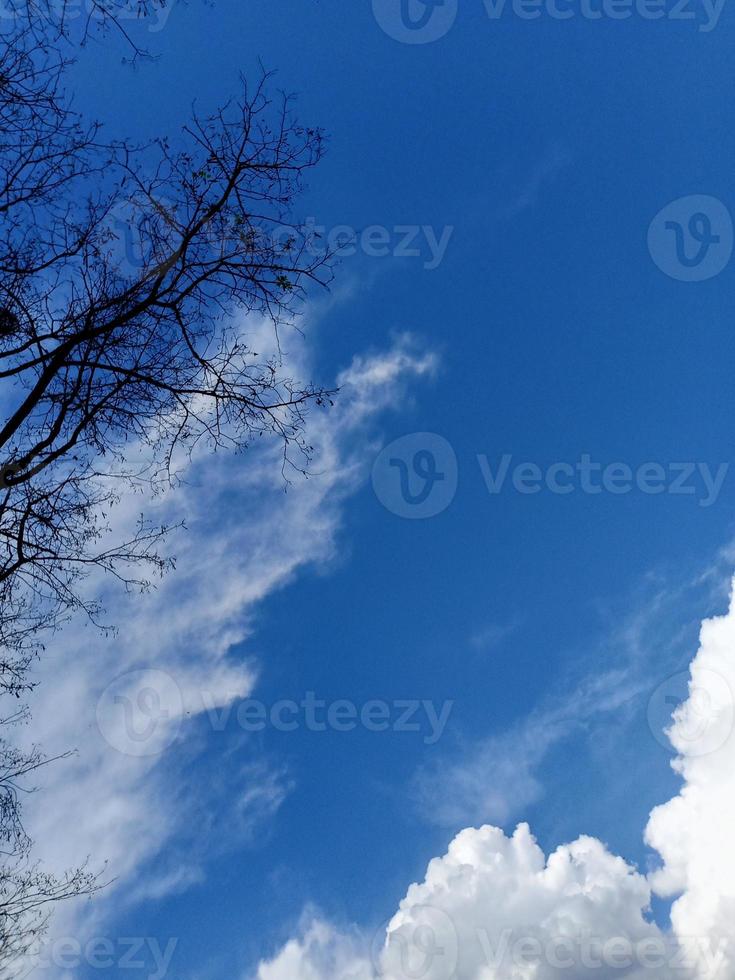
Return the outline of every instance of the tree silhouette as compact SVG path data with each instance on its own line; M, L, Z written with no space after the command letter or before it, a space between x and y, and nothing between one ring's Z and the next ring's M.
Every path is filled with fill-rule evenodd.
M277 339L312 284L325 285L330 277L330 259L292 215L304 178L325 151L322 131L298 124L290 97L270 94L271 78L264 72L253 87L242 80L239 95L211 114L194 113L176 142L163 137L141 145L105 140L103 127L76 114L66 89L73 52L95 27L120 32L132 61L146 56L124 27L116 0L89 4L87 18L71 30L66 4L33 0L7 5L0 31L0 639L0 692L16 701L30 686L28 669L47 633L78 609L97 621L98 605L82 586L92 572L116 576L125 586L142 586L168 566L158 547L168 528L152 525L143 517L125 541L109 537L109 510L124 492L176 483L177 462L195 450L246 449L255 437L272 436L282 441L284 473L306 469L310 450L302 435L306 409L330 401L330 391L289 377L278 355L261 358L248 340L248 316L269 319ZM8 846L0 883L0 974L38 935L47 903L94 886L82 868L62 880L47 878L28 862L29 843L22 828L16 787L45 761L39 752L19 753L0 740L0 834Z

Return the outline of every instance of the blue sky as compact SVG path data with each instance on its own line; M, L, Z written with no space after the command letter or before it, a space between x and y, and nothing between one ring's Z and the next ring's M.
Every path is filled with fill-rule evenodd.
M728 470L713 499L694 470L691 493L520 493L508 479L499 493L488 493L478 454L496 471L502 456L546 468L588 456L601 466L692 463L714 473L732 459L734 259L707 281L687 282L661 271L648 249L648 227L664 205L691 195L708 195L733 212L732 12L727 4L713 30L699 30L706 15L692 3L696 19L610 19L491 17L480 0L461 0L452 29L429 44L402 44L383 31L368 1L307 0L206 5L174 3L160 32L134 27L160 58L134 70L121 66L116 45L89 46L75 68L78 104L118 136L138 139L178 129L193 103L212 108L261 62L278 71L277 85L298 93L299 116L330 132L330 147L298 209L320 225L387 228L392 250L407 225L452 233L434 269L424 231L416 235L422 255L344 258L330 296L314 295L304 318L305 337L284 344L317 380L330 383L359 356L406 363L362 418L351 401L336 437L320 416L318 433L335 451L320 457L326 467L354 465L354 474L331 483L297 526L312 544L248 601L247 626L226 653L228 669L248 665L251 693L268 705L314 692L321 699L453 701L449 722L434 745L420 732L243 732L234 718L216 732L206 711L190 721L158 760L148 806L184 813L184 825L163 833L95 905L95 935L178 937L170 977L247 977L295 931L305 908L370 935L461 828L492 822L508 832L527 819L545 851L586 832L644 869L653 858L641 837L650 809L678 791L668 752L651 733L646 712L652 691L694 657L700 619L725 611L735 478ZM403 519L378 500L369 473L382 447L404 435L428 432L445 437L457 460L457 491L445 510L424 520ZM246 479L248 457L220 465L218 509L192 502L197 542L249 536L248 522L278 521L283 494L272 484L273 510L227 505L228 479ZM218 549L212 571L188 582L202 616L217 617ZM152 887L175 869L188 869L176 888ZM161 599L157 627L165 635L168 606ZM136 609L120 606L123 632ZM103 666L100 687L114 679L114 667ZM287 544L275 535L267 560Z

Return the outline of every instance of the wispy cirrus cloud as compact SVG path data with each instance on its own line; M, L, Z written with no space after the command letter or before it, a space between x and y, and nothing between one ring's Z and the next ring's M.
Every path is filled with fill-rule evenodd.
M194 456L176 490L146 503L147 516L164 521L183 520L187 529L173 537L178 566L148 594L132 595L105 588L107 619L117 624L117 634L105 639L88 625L75 622L55 636L41 664L38 689L33 699L33 737L51 755L74 749L75 754L43 770L42 791L28 803L27 821L40 858L48 867L60 869L91 859L93 869L107 861L107 874L116 879L96 903L103 915L113 894L118 911L128 902L180 890L202 877L197 846L189 850L184 867L172 842L186 836L188 826L202 827L215 812L227 820L229 846L248 840L274 816L292 786L292 776L276 761L239 755L219 760L220 781L206 766L191 770L207 739L196 718L251 694L261 666L242 650L253 633L259 604L308 566L327 565L338 553L344 501L365 479L376 418L398 401L408 381L433 372L436 359L404 334L386 349L357 357L335 380L341 391L335 408L311 415L306 436L315 451L310 476L283 486L281 445L263 442L243 457L224 454ZM311 371L308 346L301 340L293 341L288 371L303 375ZM114 516L116 533L135 520L142 501L126 498ZM66 915L57 917L56 930L70 930L77 911L70 905ZM86 928L92 920L85 908Z
M520 625L520 621L516 619L509 622L487 624L475 630L470 637L470 644L474 650L483 653L487 653L495 650L517 631Z
M506 207L504 217L509 218L533 207L536 203L540 194L544 187L552 183L572 162L573 158L571 152L563 145L559 143L553 143L546 150L528 176L526 180Z
M510 727L471 738L458 737L456 745L417 772L411 787L418 813L430 822L456 831L461 827L489 822L504 826L521 817L546 794L542 772L551 752L568 740L597 738L614 718L617 729L624 729L631 720L645 711L645 702L657 685L673 672L686 666L689 628L698 622L698 610L723 600L722 587L731 554L726 548L707 570L677 585L666 576L651 574L634 597L628 597L625 610L600 605L599 614L604 625L603 633L584 654L574 658L575 668L560 677L540 703L529 706ZM489 642L523 643L523 637L490 628Z

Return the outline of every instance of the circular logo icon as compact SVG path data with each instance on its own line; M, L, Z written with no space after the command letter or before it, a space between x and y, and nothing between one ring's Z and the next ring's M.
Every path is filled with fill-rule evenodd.
M428 905L415 905L399 913L382 925L375 935L371 948L371 956L374 968L378 976L386 976L394 980L448 980L455 976L458 959L458 937L453 921L445 911Z
M696 282L712 278L722 271L730 259L733 247L733 225L731 215L723 203L716 198L704 195L691 195L669 202L653 219L648 230L648 248L653 260L660 270L670 277L681 281Z
M118 201L106 217L104 225L104 252L111 266L117 274L127 279L136 279L153 273L159 263L169 256L178 239L175 209L171 202L142 195Z
M381 451L374 463L372 471L372 483L376 495L385 508L398 516L410 519L423 519L433 517L445 510L453 500L457 489L458 473L456 456L449 442L441 436L433 433L420 432L404 436L392 442Z
M396 41L407 44L423 44L435 41L446 35L453 25L457 15L458 0L372 0L373 11L375 19L384 32Z
M96 717L99 730L105 740L112 748L125 755L140 757L158 755L170 746L178 733L183 712L183 701L180 689L173 678L165 671L154 669L138 669L127 672L115 679L102 693L97 704Z
M709 670L698 670L694 683L688 671L675 674L659 685L650 698L648 708L648 724L656 740L667 749L688 757L702 756L714 752L723 746L732 733L735 722L735 704L729 684L720 674Z

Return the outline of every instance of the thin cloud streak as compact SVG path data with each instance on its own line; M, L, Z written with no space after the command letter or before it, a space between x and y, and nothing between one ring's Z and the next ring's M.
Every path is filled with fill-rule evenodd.
M75 749L75 755L44 770L40 792L27 807L28 830L38 842L37 855L49 868L62 869L91 859L94 869L107 860L107 874L116 880L95 903L98 915L106 913L113 892L118 912L127 902L181 890L202 878L195 852L188 867L176 868L159 860L185 832L193 809L185 791L186 775L207 743L196 717L250 695L263 668L241 650L253 632L259 603L310 565L327 566L337 555L344 500L365 480L376 418L400 399L406 381L433 373L436 359L403 335L387 350L358 357L336 380L342 390L335 409L311 415L306 438L316 448L310 478L296 480L284 491L280 445L262 444L242 458L222 453L193 459L178 489L153 501L148 517L184 519L188 530L176 536L177 568L149 595L124 595L109 589L104 597L109 619L120 626L117 635L106 640L88 625L74 623L53 639L39 672L40 685L33 699L34 737L49 755ZM274 816L293 783L279 764L253 758L245 765L232 759L235 793L229 780L226 794L202 773L197 795L206 799L205 812L225 804L243 841ZM117 701L143 705L153 683L161 725L140 753L126 741ZM79 905L66 907L55 919L55 933L74 935L79 926ZM289 360L289 370L304 374L309 368L308 348L302 341ZM116 515L116 529L135 518L141 501L126 499ZM89 907L83 909L85 933L93 927ZM112 681L114 696L102 696Z

